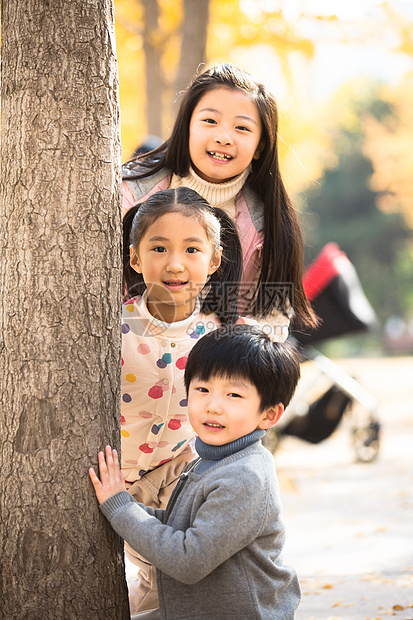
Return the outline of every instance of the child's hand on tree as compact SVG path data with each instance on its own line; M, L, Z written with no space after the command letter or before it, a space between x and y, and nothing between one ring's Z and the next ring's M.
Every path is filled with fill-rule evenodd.
M121 491L126 491L126 488L122 471L120 469L118 455L116 450L112 450L108 444L105 449L105 456L102 450L98 454L100 481L93 468L89 468L89 474L96 493L99 504L103 503L110 497Z

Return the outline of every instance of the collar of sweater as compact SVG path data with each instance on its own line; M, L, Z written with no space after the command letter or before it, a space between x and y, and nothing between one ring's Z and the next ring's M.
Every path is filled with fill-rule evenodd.
M199 298L197 298L194 311L189 317L181 321L170 323L168 323L154 317L149 311L147 305L147 290L145 290L141 298L137 302L135 306L139 317L144 323L144 330L145 334L157 336L157 335L168 338L176 338L182 336L188 337L189 331L191 324L200 319L200 303Z
M203 461L211 462L210 465L243 449L261 439L266 433L266 431L261 429L257 429L249 434L241 437L232 442L222 445L217 445L217 446L205 443L198 437L196 438L195 445L196 451L202 460L199 464L200 466ZM197 471L199 471L198 466L197 467Z
M191 166L188 175L183 177L173 174L170 186L171 188L180 187L187 187L194 190L205 199L214 207L219 207L231 203L235 204L235 200L236 196L243 187L248 176L251 170L251 165L235 178L226 183L211 183L206 181L197 175Z

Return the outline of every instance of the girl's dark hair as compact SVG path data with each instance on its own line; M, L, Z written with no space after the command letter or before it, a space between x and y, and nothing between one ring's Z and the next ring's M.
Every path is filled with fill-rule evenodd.
M253 159L251 172L246 183L262 200L264 207L264 242L261 271L256 290L246 311L256 317L265 317L274 309L274 296L268 293L268 285L275 287L289 284L288 300L294 311L294 326L313 327L317 325L317 320L304 291L302 277L304 256L302 236L297 214L288 195L281 176L278 157L278 113L275 98L262 84L258 83L244 70L229 64L220 64L194 77L184 94L170 138L143 158L133 159L123 167L124 180L148 177L165 167L182 177L187 175L191 164L189 152L189 127L192 114L201 97L210 90L220 88L240 89L248 93L258 109L262 124L261 152L258 160Z
M162 190L152 195L144 202L133 207L126 212L123 221L123 265L125 298L128 299L136 295L141 295L146 288L143 276L135 271L130 265L130 244L138 252L139 243L148 228L159 218L168 213L177 212L188 218L196 218L204 228L208 239L217 253L221 245L223 249L220 267L211 276L201 294L201 309L203 313L215 313L222 324L233 323L238 319L238 307L239 285L242 273L242 250L235 224L223 210L211 207L208 202L195 191L184 187L174 189Z
M300 377L300 364L298 356L293 346L288 343L275 343L259 327L238 324L220 328L202 337L190 351L185 370L185 383L187 394L192 380L207 381L211 378L218 377L243 379L253 384L256 388L261 400L261 411L275 406L281 402L286 408L293 395Z

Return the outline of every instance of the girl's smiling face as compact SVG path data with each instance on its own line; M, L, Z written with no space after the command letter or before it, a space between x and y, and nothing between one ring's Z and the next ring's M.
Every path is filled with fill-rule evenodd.
M262 124L258 109L248 93L241 90L222 87L207 91L199 101L192 114L189 127L189 151L192 164L196 173L205 180L212 183L224 183L241 174L250 164L253 158L258 159L260 152L260 144L262 133Z
M183 320L193 313L197 297L210 275L218 269L221 259L222 247L215 251L203 225L195 217L186 217L178 212L170 212L160 217L148 227L139 244L137 253L131 245L130 265L142 275L147 288L147 303L150 313L156 318L169 323Z

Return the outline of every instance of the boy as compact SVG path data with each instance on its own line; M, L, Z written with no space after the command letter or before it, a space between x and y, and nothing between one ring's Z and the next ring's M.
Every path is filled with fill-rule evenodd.
M200 339L190 352L185 371L189 419L197 434L196 447L199 457L190 463L174 490L166 510L154 509L138 503L126 492L116 452L106 447L106 455L99 453L100 481L91 467L90 474L102 511L118 534L157 568L160 609L154 616L136 614L136 618L155 617L170 620L210 620L237 619L292 620L300 599L300 589L295 571L283 565L281 556L285 538L278 487L273 457L262 445L260 439L279 419L292 396L300 375L298 358L287 343L275 343L258 328L245 325L234 325L211 332Z

